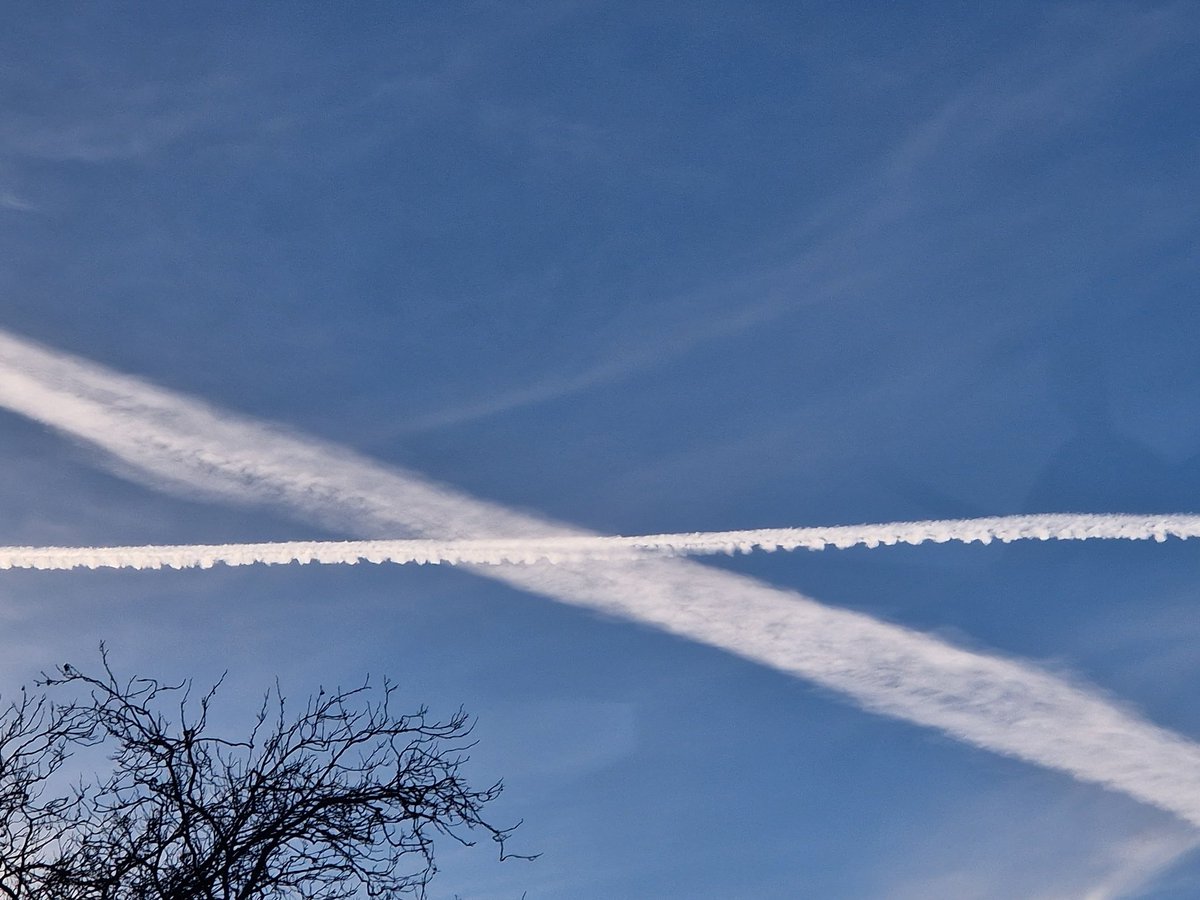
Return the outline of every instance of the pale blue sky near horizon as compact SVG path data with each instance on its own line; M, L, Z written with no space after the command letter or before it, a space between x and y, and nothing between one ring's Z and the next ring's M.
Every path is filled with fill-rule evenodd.
M198 4L9 4L0 40L0 328L225 408L337 443L488 499L612 534L1051 512L1200 512L1200 304L1196 304L1200 195L1200 12L1190 3L1011 3L989 10L954 4L702 3ZM821 689L712 650L444 569L287 567L189 572L0 573L0 694L66 657L82 665L105 638L119 667L165 676L229 674L232 711L278 674L294 694L370 672L398 679L412 702L477 714L479 776L506 778L501 815L525 820L520 839L543 858L497 864L489 847L448 854L433 897L1111 897L1184 898L1200 893L1200 858L1171 854L1190 834L1170 816L1121 796L858 709ZM756 556L711 562L979 650L1027 660L1085 683L1158 724L1200 741L1196 546L1169 544L931 546ZM0 411L0 544L170 543L341 537L297 518L165 492L62 436Z

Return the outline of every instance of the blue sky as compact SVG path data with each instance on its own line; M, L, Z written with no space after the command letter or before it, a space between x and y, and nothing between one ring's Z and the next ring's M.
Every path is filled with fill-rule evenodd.
M341 446L505 506L611 534L1050 512L1196 512L1200 475L1197 255L1199 16L1191 4L1006 4L991 12L953 4L583 3L240 6L236 4L9 4L0 49L0 329L233 412ZM833 691L699 644L449 569L292 567L181 572L0 573L0 691L65 658L81 665L106 638L119 666L160 675L229 673L231 717L277 673L295 694L371 672L394 676L416 702L479 715L479 776L507 778L500 814L525 820L521 840L545 855L534 864L496 863L488 849L449 854L433 895L473 897L1191 897L1200 891L1192 829L1135 800L863 710ZM1195 547L1172 544L937 546L745 557L708 563L967 647L1053 671L1190 740L1199 740ZM6 544L180 543L352 536L299 511L186 491L18 414L0 411L0 541Z

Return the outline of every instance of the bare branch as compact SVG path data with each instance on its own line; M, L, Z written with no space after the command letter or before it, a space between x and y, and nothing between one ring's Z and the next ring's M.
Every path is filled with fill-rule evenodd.
M64 663L42 685L77 698L60 706L23 692L0 716L0 900L339 900L423 896L434 873L434 839L445 838L470 846L480 833L499 845L499 859L534 857L507 852L506 845L515 827L497 827L483 817L483 810L501 791L500 782L479 790L469 785L462 774L474 724L461 708L446 720L433 720L425 707L404 715L392 711L397 688L392 682L316 694L291 714L278 684L265 694L248 738L233 740L210 733L209 715L224 677L197 698L189 681L168 685L151 678L117 678L101 646L102 672L92 676ZM43 798L45 789L76 747L102 742L109 748L112 771L64 797Z

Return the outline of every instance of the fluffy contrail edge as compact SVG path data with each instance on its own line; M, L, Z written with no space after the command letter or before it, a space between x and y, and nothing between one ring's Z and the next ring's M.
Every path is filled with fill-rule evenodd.
M649 559L632 566L628 561L594 561L556 565L479 567L477 571L521 589L644 624L721 649L844 694L869 710L940 730L960 740L1118 790L1200 826L1200 745L1151 723L1091 691L1025 663L961 649L936 638L851 611L827 607L800 594L683 559ZM294 436L0 332L0 405L104 449L140 479L237 501L264 504L326 527L368 538L388 538L403 534L440 540L584 535L582 531L509 510L321 442Z
M0 570L15 568L54 570L110 568L154 569L252 565L385 563L431 565L560 565L590 561L633 561L648 558L783 551L955 542L994 542L1109 539L1166 541L1169 536L1184 539L1200 537L1200 516L1052 514L824 527L781 528L627 536L574 536L535 538L442 540L420 539L124 546L110 547L0 547Z

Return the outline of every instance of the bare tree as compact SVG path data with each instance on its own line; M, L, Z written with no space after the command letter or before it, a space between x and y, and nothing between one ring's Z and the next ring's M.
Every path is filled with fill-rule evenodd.
M56 707L41 696L32 697L22 688L19 697L0 712L0 897L18 900L37 897L39 887L51 877L59 842L67 825L78 816L79 795L44 797L47 787L63 768L72 747L91 742L92 730L71 708Z
M57 691L76 687L83 695L60 705L24 693L0 715L0 899L25 900L340 900L424 896L435 869L434 839L441 836L466 845L479 833L498 843L501 860L513 828L500 828L483 819L483 807L499 795L501 784L474 790L461 773L473 725L461 709L446 721L432 721L424 707L408 715L393 711L394 684L318 693L292 713L277 685L267 694L248 738L233 741L210 734L209 715L219 685L194 698L189 683L164 684L150 678L117 679L102 648L103 672L92 676L64 664L43 683ZM109 748L110 773L44 799L74 748L97 744Z

